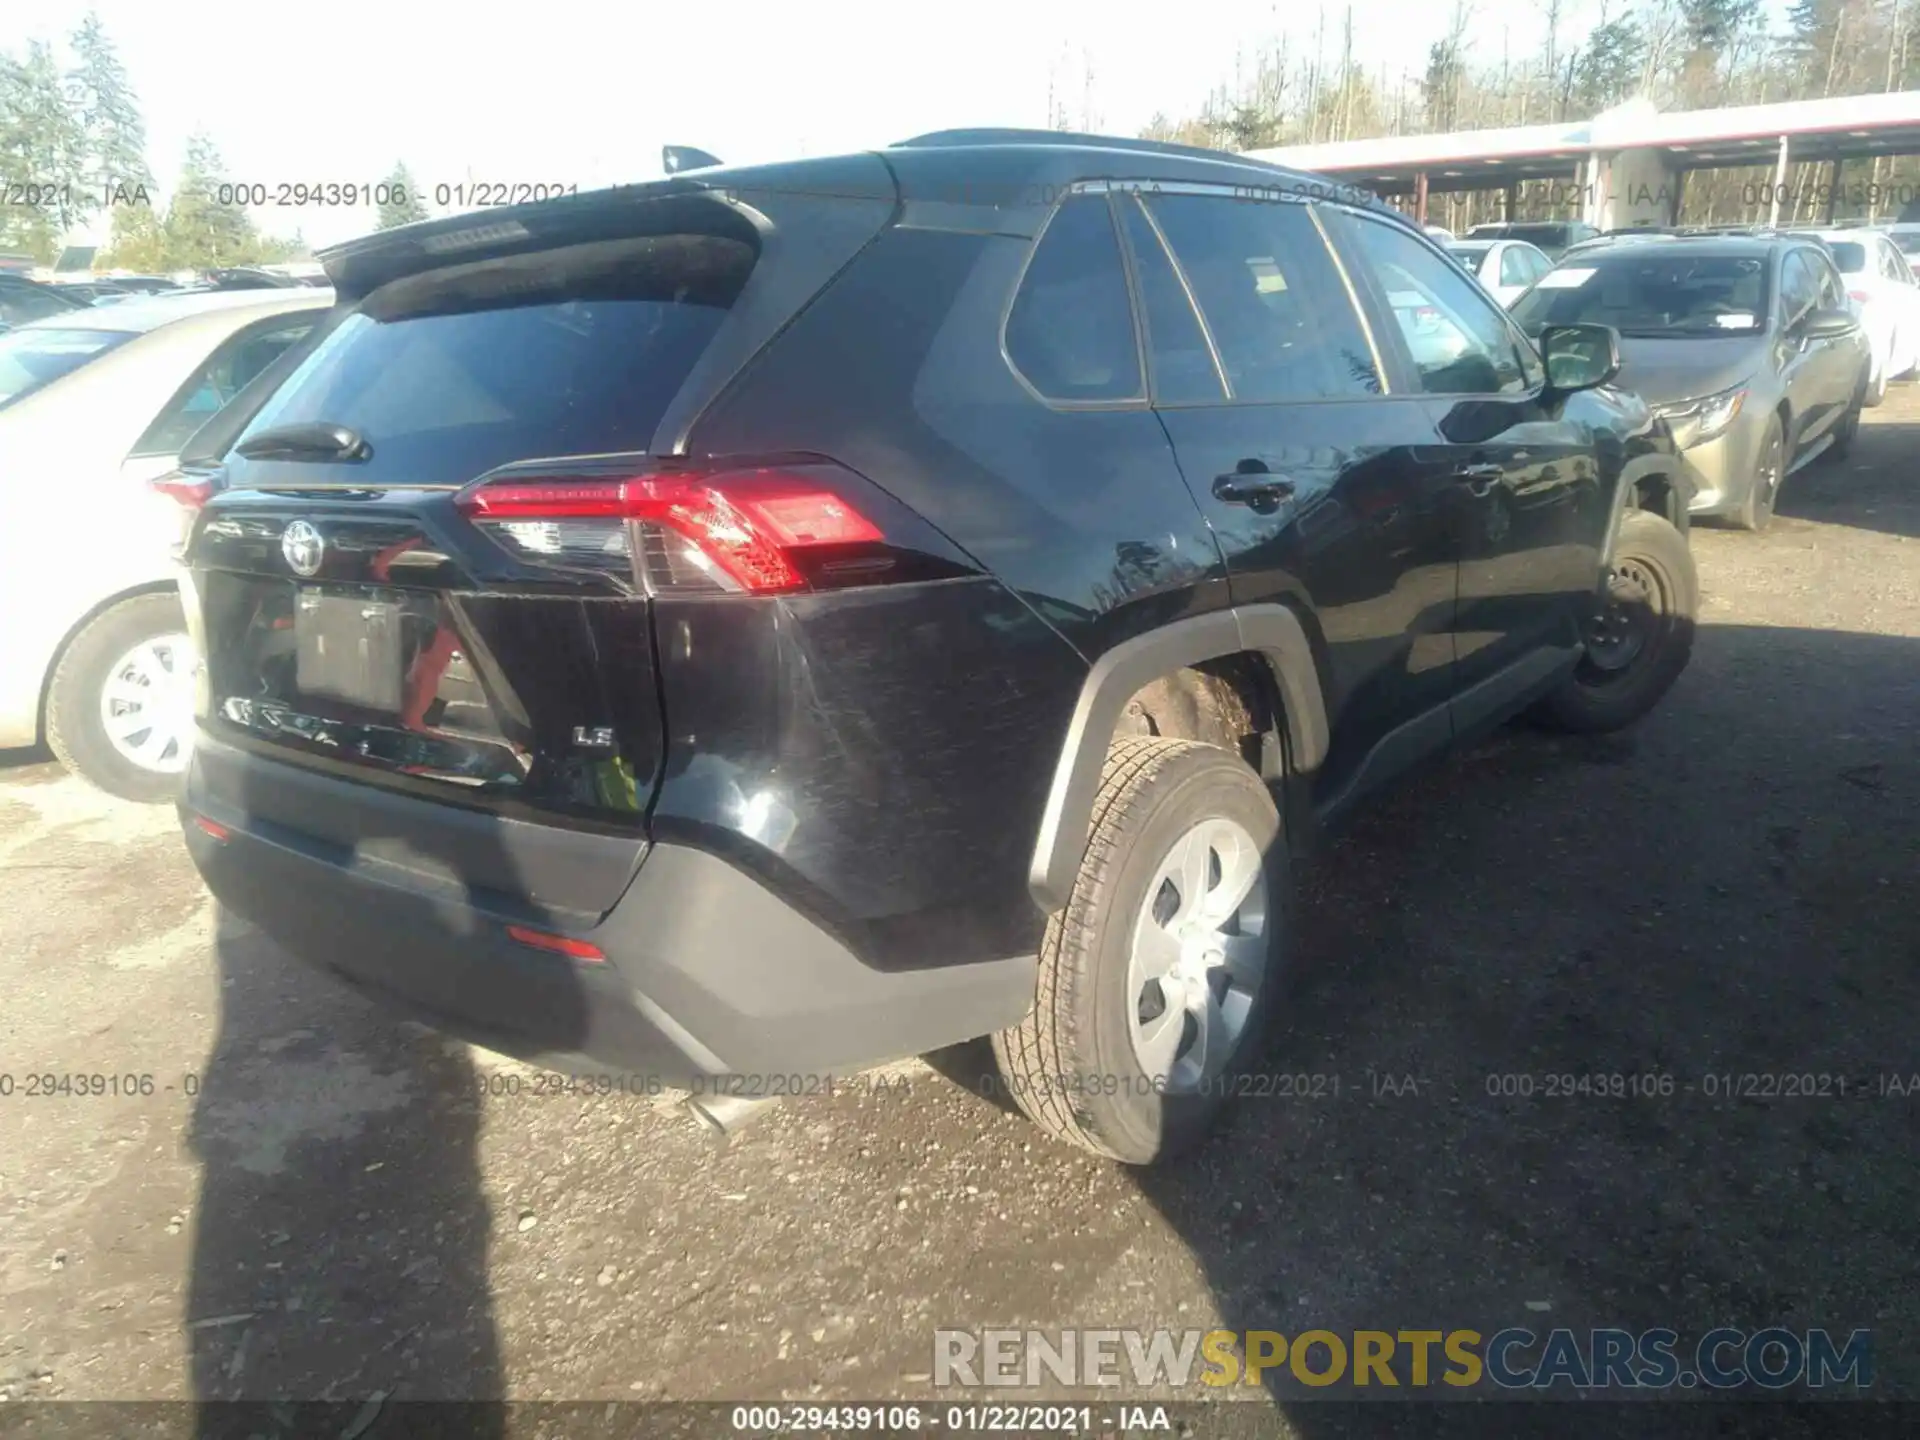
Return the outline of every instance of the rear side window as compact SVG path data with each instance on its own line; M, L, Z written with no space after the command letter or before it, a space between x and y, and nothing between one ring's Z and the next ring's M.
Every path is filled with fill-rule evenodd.
M319 311L260 327L251 327L223 343L160 412L131 453L138 456L177 454L189 439L288 347L302 339L316 323Z
M1383 389L1365 332L1337 266L1305 205L1208 195L1162 194L1146 201L1199 302L1236 401L1279 402L1380 394Z
M1007 320L1005 340L1008 357L1033 388L1046 398L1068 402L1116 401L1139 398L1143 391L1131 305L1120 247L1104 195L1071 197L1053 216L1033 253Z
M1533 275L1529 252L1516 248L1510 248L1502 253L1500 281L1501 286L1519 286L1531 283Z
M18 401L132 338L133 334L92 329L65 329L32 327L0 334L0 408Z
M391 282L373 291L303 360L236 439L236 443L269 429L301 422L350 426L370 443L372 458L337 477L313 465L297 467L322 483L449 484L466 482L503 463L534 457L647 449L657 425L743 289L758 254L743 240L701 235L667 235L599 241L432 270Z

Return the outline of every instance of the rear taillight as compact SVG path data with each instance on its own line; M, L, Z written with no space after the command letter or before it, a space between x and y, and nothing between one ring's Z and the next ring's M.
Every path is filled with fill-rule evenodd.
M829 462L800 465L626 474L512 474L479 483L457 498L460 511L516 557L528 563L594 569L631 575L649 591L772 594L810 589L819 572L807 562L830 557L856 568L885 558L888 536L852 502L848 492L863 481Z
M590 942L567 936L510 924L506 929L508 936L522 945L588 962L605 962L604 951Z
M1870 301L1871 295L1869 291L1855 289L1848 292L1849 298L1856 302L1864 304Z
M152 489L174 500L187 509L196 510L205 505L212 495L213 487L211 481L204 479L197 479L179 471L175 471L151 480L149 484Z

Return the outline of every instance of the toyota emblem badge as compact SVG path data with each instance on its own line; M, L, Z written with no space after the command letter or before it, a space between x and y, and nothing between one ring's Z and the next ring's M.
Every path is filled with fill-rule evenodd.
M321 567L325 549L324 539L312 525L302 520L295 520L286 527L281 538L281 551L289 567L299 576L310 577L317 573Z

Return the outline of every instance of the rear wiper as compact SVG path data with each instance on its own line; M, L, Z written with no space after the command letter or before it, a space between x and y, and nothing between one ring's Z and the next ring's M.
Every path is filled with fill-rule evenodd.
M360 462L371 458L372 447L358 432L345 425L318 422L294 424L264 430L235 447L235 453L249 459L278 459L321 462Z

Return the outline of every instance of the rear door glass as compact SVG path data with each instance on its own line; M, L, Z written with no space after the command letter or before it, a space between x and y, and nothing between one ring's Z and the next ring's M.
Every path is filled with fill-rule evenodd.
M372 457L333 475L325 465L233 459L236 485L248 484L245 474L267 469L322 484L443 485L464 483L509 461L548 456L642 450L741 292L758 256L743 240L703 235L667 235L597 241L427 271L391 282L373 291L306 357L236 439L237 444L266 430L301 423L345 424L367 440Z
M1305 205L1286 201L1245 200L1206 194L1161 194L1146 202L1197 298L1236 400L1269 403L1379 394L1383 390L1366 332L1335 262Z

